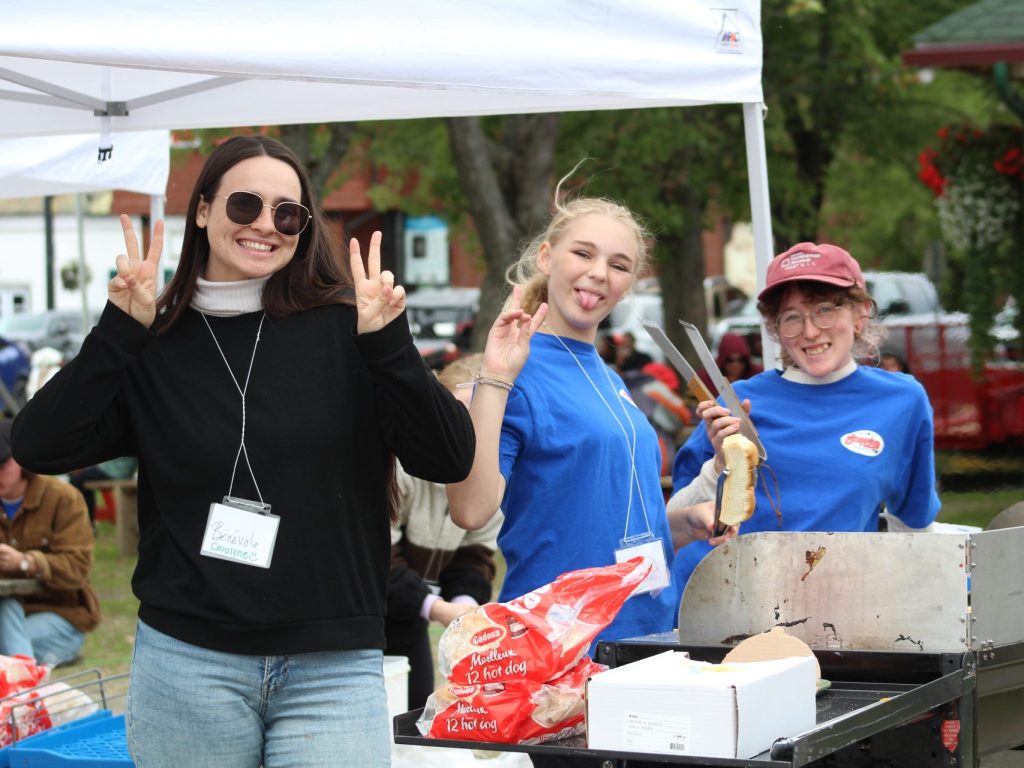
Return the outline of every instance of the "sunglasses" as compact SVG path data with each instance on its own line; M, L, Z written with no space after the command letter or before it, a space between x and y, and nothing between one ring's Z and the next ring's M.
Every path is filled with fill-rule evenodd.
M238 225L247 226L256 222L262 214L263 208L268 208L272 211L273 224L276 231L285 236L297 236L303 232L311 218L310 210L300 203L287 201L274 206L266 204L261 196L253 192L237 191L226 195L216 195L226 199L225 212L230 221Z

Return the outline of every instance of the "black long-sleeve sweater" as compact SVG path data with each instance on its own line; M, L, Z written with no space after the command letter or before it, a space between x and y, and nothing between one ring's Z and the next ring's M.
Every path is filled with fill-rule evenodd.
M22 466L40 473L60 473L123 455L139 457L139 558L132 582L143 621L161 632L199 646L234 653L276 655L326 650L385 647L384 621L390 540L385 500L386 455L393 453L411 473L438 482L458 482L468 474L474 454L474 434L467 411L433 377L415 350L404 315L376 333L355 335L356 312L349 306L322 307L285 318L266 318L253 356L262 312L207 319L240 385L244 387L251 360L245 415L245 446L259 492L242 455L239 459L231 495L268 502L280 520L271 568L265 569L199 555L210 506L228 494L242 433L242 399L201 316L190 308L169 332L157 336L109 303L96 327L88 336L79 355L33 398L14 421L13 454Z

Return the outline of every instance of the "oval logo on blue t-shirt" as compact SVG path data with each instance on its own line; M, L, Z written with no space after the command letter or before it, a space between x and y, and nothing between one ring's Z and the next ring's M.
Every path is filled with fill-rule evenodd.
M884 440L881 435L871 430L858 430L844 435L840 438L841 445L852 452L862 455L873 457L882 453L884 449Z

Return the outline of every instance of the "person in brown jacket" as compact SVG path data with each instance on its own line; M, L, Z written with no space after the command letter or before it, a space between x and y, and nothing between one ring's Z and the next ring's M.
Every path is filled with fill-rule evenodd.
M0 515L0 579L33 578L41 584L40 591L0 599L0 654L30 656L38 663L53 666L73 660L79 653L87 633L102 620L98 600L88 581L93 561L94 539L84 498L78 490L56 478L34 474L25 470L12 458L10 445L11 419L3 419L0 423L0 503L5 514Z

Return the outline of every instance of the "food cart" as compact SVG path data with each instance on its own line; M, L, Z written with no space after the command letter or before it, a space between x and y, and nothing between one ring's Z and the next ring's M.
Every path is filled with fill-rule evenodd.
M394 718L395 743L601 758L609 768L672 764L724 766L977 766L981 757L1024 745L1024 570L1019 567L1024 546L1024 527L969 533L758 533L742 536L715 549L694 572L679 606L679 631L598 645L597 660L613 668L667 650L685 650L695 659L716 662L741 640L779 626L809 645L820 663L822 677L831 683L817 698L817 726L803 733L780 734L769 751L744 759L589 750L583 737L540 745L497 744L421 738L415 724L419 709Z

